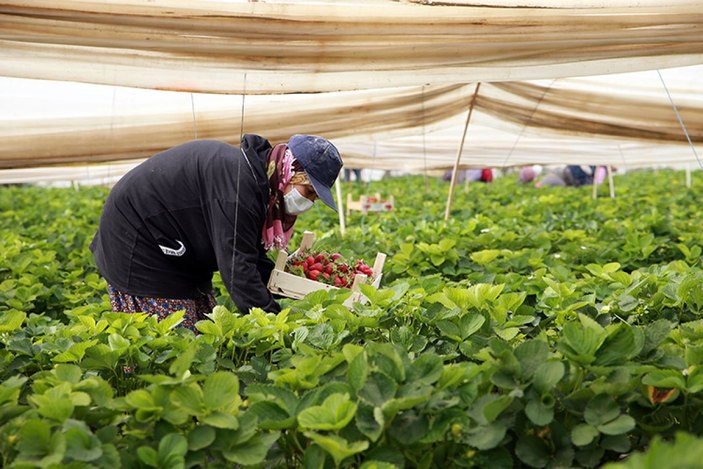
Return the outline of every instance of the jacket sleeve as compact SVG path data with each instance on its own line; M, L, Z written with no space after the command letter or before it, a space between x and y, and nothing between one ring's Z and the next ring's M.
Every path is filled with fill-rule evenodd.
M215 252L217 264L224 284L240 312L248 313L251 307L259 307L268 312L279 312L281 308L266 287L274 263L267 258L260 241L261 219L245 204L240 203L236 220L236 232L232 216L226 216L235 212L234 204L220 201L212 207L213 233L213 245Z

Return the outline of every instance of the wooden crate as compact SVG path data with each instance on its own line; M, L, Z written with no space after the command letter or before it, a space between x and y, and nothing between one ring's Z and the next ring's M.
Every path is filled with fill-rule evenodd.
M315 237L313 232L305 231L299 248L289 256L286 251L280 251L268 283L268 288L272 293L289 298L300 299L311 292L319 290L337 290L337 287L285 272L285 267L289 257L293 256L299 252L311 247ZM349 306L354 302L365 302L366 299L359 290L358 284L369 282L367 276L362 274L356 274L351 289L353 293L343 304ZM374 274L371 285L378 288L382 277L382 270L387 254L378 253L372 270Z
M380 193L376 193L372 198L366 195L361 195L358 201L352 200L352 196L349 192L347 195L347 207L346 212L348 217L352 210L360 211L364 214L371 212L387 212L395 210L394 196L391 194L387 200L382 200Z

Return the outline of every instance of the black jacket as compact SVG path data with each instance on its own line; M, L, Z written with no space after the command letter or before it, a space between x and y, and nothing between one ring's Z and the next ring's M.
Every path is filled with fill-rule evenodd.
M266 257L262 242L262 233L269 191L266 169L267 158L272 148L269 142L261 136L245 135L241 144L247 159L239 148L222 142L206 140L188 142L155 155L128 172L113 188L104 205L98 230L90 246L99 270L109 283L122 292L134 295L177 299L194 298L210 291L213 272L219 270L225 285L239 310L246 313L252 307L260 307L267 311L277 312L281 309L265 286L275 263Z

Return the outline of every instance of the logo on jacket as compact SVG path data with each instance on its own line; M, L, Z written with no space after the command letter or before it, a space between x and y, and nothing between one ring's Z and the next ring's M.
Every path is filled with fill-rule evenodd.
M159 246L159 247L165 255L176 256L181 256L185 254L186 250L185 246L184 245L180 240L176 240L176 241L180 246L180 248L176 249L174 249L160 245Z

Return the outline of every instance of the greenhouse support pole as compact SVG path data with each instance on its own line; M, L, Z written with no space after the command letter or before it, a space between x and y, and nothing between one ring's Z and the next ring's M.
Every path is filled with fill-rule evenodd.
M342 191L341 187L342 185L339 179L335 183L336 188L337 202L340 226L340 231L342 236L346 235L345 234L345 220L343 202Z
M686 187L689 188L691 187L691 172L690 165L688 164L686 164L685 171L685 179Z
M476 84L476 88L471 100L461 139L452 173L445 214L445 221L449 219L453 194L455 188L458 169L468 127L474 106L476 98L478 94L481 82Z
M592 198L593 200L597 199L597 192L598 186L597 179L596 175L598 167L596 165L596 169L593 174L592 189Z
M614 182L612 172L612 167L611 165L607 165L607 171L609 184L610 194L610 198L615 198Z

